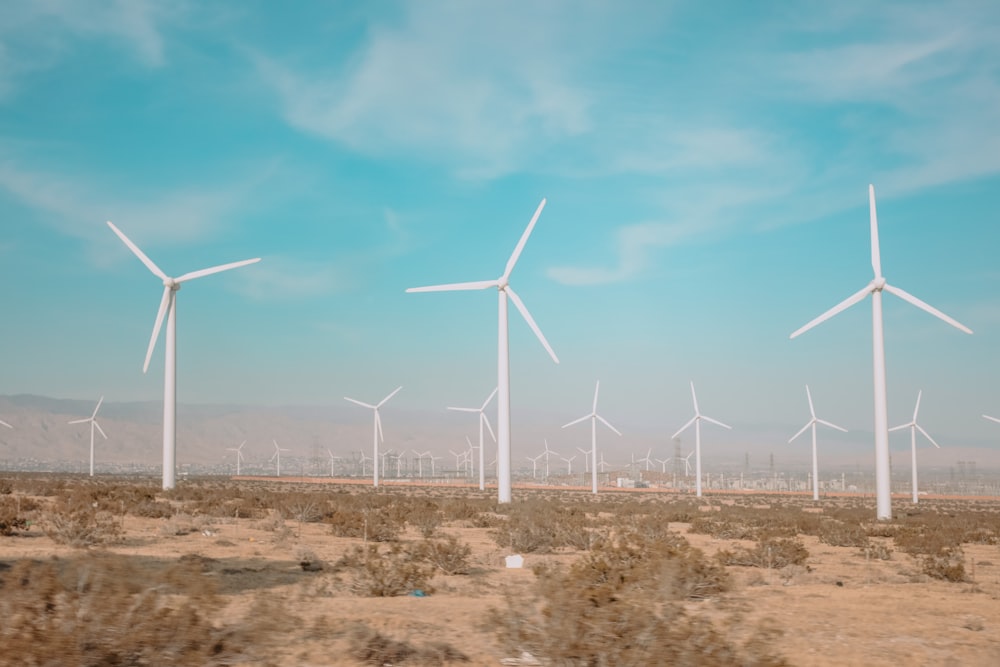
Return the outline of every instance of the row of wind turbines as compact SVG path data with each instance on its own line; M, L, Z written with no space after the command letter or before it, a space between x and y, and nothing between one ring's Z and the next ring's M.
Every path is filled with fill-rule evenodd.
M791 334L790 338L795 338L871 295L873 319L873 354L877 519L891 519L885 359L881 297L883 290L891 293L966 333L972 333L970 329L909 293L886 282L881 269L874 187L869 184L871 252L874 277L865 287ZM510 284L511 274L546 204L543 198L509 258L501 275L495 279L408 288L406 292L435 292L497 289L498 295L497 399L497 420L496 424L498 497L500 503L511 503L510 388L508 326L508 301L512 302L553 361L559 363L558 358L523 302ZM163 486L167 490L175 485L176 417L176 294L184 282L259 262L260 258L238 261L187 273L175 278L168 276L139 249L125 234L109 221L108 226L143 264L162 282L164 287L143 367L145 373L166 316L166 337L164 388ZM695 415L678 433L695 426L695 463L699 494L701 482L700 429L702 420L728 429L729 426L700 413L692 382ZM598 384L591 413L565 425L570 426L590 420L592 433L591 461L592 483L596 492L596 426L598 421L617 433L616 429L596 412ZM350 398L346 399L372 411L374 424L373 444L376 452L382 431L379 410L399 389L377 404L369 404ZM486 424L484 411L492 396L479 408L453 408L480 413L480 431ZM830 425L817 419L813 411L813 420L806 426ZM373 481L378 485L378 471L376 466ZM915 419L908 426L918 430ZM480 472L484 469L481 457Z

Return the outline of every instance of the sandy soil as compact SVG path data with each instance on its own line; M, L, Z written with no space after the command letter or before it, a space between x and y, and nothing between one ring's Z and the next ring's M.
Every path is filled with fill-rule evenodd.
M357 664L344 655L344 638L330 628L344 621L360 621L396 639L419 643L442 640L469 656L473 665L499 665L502 659L518 658L500 650L484 620L487 609L502 606L505 595L522 595L531 589L535 577L530 567L542 560L572 561L578 554L525 555L525 569L505 569L503 556L487 530L458 521L443 525L438 532L454 535L472 547L474 568L470 575L436 576L434 594L423 597L367 598L354 596L331 571L304 572L296 555L307 548L328 564L336 561L360 541L333 537L325 524L287 522L285 530L274 531L254 520L219 520L186 535L166 535L166 519L124 518L125 540L106 550L150 561L168 561L193 554L205 559L205 576L215 580L227 602L217 622L237 622L264 599L271 602L272 623L282 631L248 664L301 665ZM735 590L717 599L695 603L700 611L719 619L743 618L732 633L742 636L758 627L777 628L783 633L774 646L793 665L1000 665L1000 546L967 544L964 548L970 582L954 583L932 580L921 574L915 560L898 550L886 561L865 558L857 548L834 548L805 535L810 556L805 567L793 566L780 571L733 567ZM74 555L74 549L56 544L37 529L20 536L0 537L0 561ZM740 543L687 532L688 524L670 525L708 554ZM417 532L408 532L403 539L419 539ZM984 520L997 522L997 513Z

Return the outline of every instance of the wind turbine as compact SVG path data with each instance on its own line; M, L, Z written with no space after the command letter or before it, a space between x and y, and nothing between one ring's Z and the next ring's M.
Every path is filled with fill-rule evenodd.
M561 428L566 428L589 419L592 427L592 446L590 450L591 459L592 493L595 494L598 492L597 479L598 468L596 456L596 424L598 420L621 437L620 432L605 419L596 412L599 388L599 379L595 386L595 391L591 413L566 424ZM602 464L603 462L603 452L602 454Z
M81 419L69 421L68 424L90 423L90 464L89 473L92 478L94 475L94 433L95 429L100 432L104 439L107 439L107 436L96 420L96 416L103 401L104 396L101 396L90 418Z
M561 459L567 463L567 475L572 475L572 461L576 459L576 455L568 458L560 456Z
M379 455L378 448L380 440L384 441L379 410L388 401L397 393L402 389L402 385L393 391L378 403L374 405L362 402L345 396L345 400L373 410L373 484L376 489L379 485Z
M498 420L497 437L498 445L497 470L499 503L511 503L510 392L509 346L508 337L508 296L555 363L560 362L524 304L509 284L510 275L546 203L544 198L539 205L509 259L503 273L498 279L412 288L405 290L409 292L422 292L476 290L496 288L498 292Z
M167 320L165 351L164 396L163 466L162 481L163 489L172 489L175 485L176 472L175 468L176 454L176 295L183 282L259 262L260 258L239 261L187 273L175 278L169 277L109 220L108 225L111 229L150 271L163 282L164 290L144 362L143 372L147 372L153 350L157 341L165 315Z
M673 460L670 458L666 458L668 459L653 459L657 462L661 464L661 473L665 473L666 464Z
M874 416L877 520L888 520L892 519L891 498L891 487L888 434L886 372L882 304L882 291L887 291L966 333L971 334L971 330L945 314L902 289L888 284L882 273L881 266L874 187L869 184L871 255L874 277L870 283L840 303L791 334L789 338L794 338L859 302L870 294L872 298Z
M824 420L818 419L816 416L808 385L806 385L806 389L811 418L788 442L792 442L808 429L812 430L812 468L813 498L814 502L819 500L818 486L818 468L816 438L816 425L821 424L843 432L847 432L847 430L839 426Z
M549 466L550 456L554 455L559 456L558 452L549 449L547 439L543 439L544 446L544 450L541 455L545 457L545 479L548 480L549 474Z
M536 479L537 475L537 463L540 458L544 455L544 453L534 457L528 456L524 457L532 462L532 479Z
M280 478L280 453L283 451L290 451L286 448L280 448L276 440L272 440L275 448L275 452L269 461L276 461L276 476Z
M695 416L676 432L672 437L676 438L683 432L693 424L695 428L696 441L695 452L696 494L697 498L702 496L702 474L700 440L700 423L703 420L730 430L731 426L701 414L698 405L693 381L691 381L691 388L693 401L695 412Z
M331 478L335 476L335 464L339 461L339 457L334 456L331 450L328 447L328 453L330 461L330 476Z
M236 453L236 458L237 468L236 475L239 476L241 475L241 463L244 457L243 458L242 450L245 445L247 441L245 440L236 448L227 448L226 452L227 451L231 451Z
M694 450L686 456L679 459L684 462L685 470L685 477L690 476L691 472L690 457L695 453Z
M585 473L590 473L590 460L591 450L585 450L581 448L577 447L577 451L584 455L583 460L585 464Z
M911 455L912 477L912 499L914 504L918 504L917 466L916 461L916 432L919 430L935 447L940 449L940 445L928 434L924 428L917 423L917 418L922 394L922 390L919 390L917 399L912 419L910 422L889 429L890 432L910 428L911 432Z
M485 489L484 427L485 426L496 443L497 438L485 413L485 409L497 393L499 388L495 388L479 408L447 407L448 410L464 412L474 412L479 414L479 469L480 473L479 478L479 487L481 491Z

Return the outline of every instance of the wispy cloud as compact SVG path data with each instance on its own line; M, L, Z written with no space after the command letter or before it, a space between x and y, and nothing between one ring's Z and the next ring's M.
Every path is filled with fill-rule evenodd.
M182 187L169 190L133 194L127 199L115 193L113 187L97 182L86 182L63 175L23 169L11 161L0 164L0 187L29 208L37 212L38 220L64 234L90 242L92 251L113 245L103 223L111 219L131 236L160 244L177 244L211 236L227 224L244 203L246 195L254 184L250 181L227 185Z
M269 255L251 271L243 272L233 283L235 291L254 299L263 301L312 298L349 290L356 286L350 270L332 260L328 262L321 262L283 255Z
M4 9L4 19L0 24L0 99L13 90L19 77L26 72L50 67L74 53L74 43L79 40L108 40L123 47L145 66L160 67L166 63L166 48L161 26L180 17L185 11L183 2L144 0L38 0L34 2L8 4Z

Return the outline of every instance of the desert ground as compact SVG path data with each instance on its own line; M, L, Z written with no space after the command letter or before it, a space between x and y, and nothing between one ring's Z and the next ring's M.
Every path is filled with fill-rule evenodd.
M918 505L894 497L894 521L876 522L872 498L718 493L699 498L671 493L516 488L511 505L496 505L495 491L455 486L371 486L323 480L195 479L164 493L153 479L0 474L0 665L391 665L404 664L533 665L998 665L1000 655L1000 499L926 498ZM522 555L523 568L506 567L507 555Z

